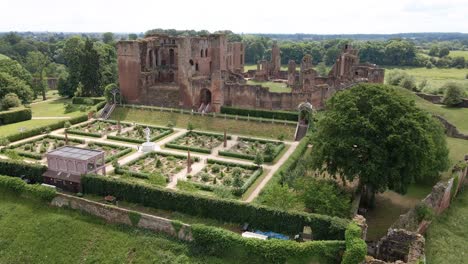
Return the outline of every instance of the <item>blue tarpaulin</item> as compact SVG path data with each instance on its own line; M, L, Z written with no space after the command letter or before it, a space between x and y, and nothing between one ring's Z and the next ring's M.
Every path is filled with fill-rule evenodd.
M264 232L257 230L253 233L264 235L268 237L270 239L276 239L285 240L289 240L289 237L285 235L282 234L269 231L270 232Z

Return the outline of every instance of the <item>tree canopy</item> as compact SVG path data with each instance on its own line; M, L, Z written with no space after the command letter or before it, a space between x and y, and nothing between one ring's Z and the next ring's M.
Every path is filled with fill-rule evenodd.
M351 181L358 178L367 197L366 201L371 202L375 193L390 189L400 193L405 193L409 184L413 182L433 183L439 179L439 174L448 168L448 151L443 129L440 123L433 118L427 113L415 106L414 102L396 93L393 87L385 85L373 84L359 84L350 89L337 93L327 102L325 111L316 126L317 131L312 138L314 153L312 161L314 167L345 180Z

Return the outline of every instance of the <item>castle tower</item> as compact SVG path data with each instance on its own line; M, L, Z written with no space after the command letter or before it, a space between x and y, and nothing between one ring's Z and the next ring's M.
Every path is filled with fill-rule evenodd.
M274 42L272 47L271 64L271 76L275 77L273 78L278 78L280 69L281 69L281 62L280 49L276 42Z

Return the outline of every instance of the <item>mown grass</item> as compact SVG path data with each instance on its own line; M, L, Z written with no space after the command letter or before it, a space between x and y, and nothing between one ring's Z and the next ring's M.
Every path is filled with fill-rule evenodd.
M426 234L426 255L427 263L449 264L454 263L468 263L468 251L466 250L468 247L468 230L467 226L468 216L468 191L466 190L459 194L448 210L447 210L433 221Z
M397 87L396 89L398 93L415 101L416 105L421 108L431 113L437 114L442 116L446 118L450 122L457 127L460 132L464 133L468 133L468 108L452 108L441 105L434 104L430 102L419 97L412 92L408 90L403 88Z
M385 74L387 78L392 71L401 70L415 77L416 83L418 86L424 79L428 81L426 87L421 91L428 93L432 93L441 88L445 83L450 82L454 82L460 84L468 93L468 79L466 79L466 74L468 74L468 69L444 68L436 68L428 69L424 67L391 67L385 66L386 71Z
M46 100L54 99L58 99L61 98L61 97L58 92L58 90L48 90L46 93ZM32 101L34 102L39 102L43 101L42 95L38 95L38 97L37 98Z
M30 120L16 123L12 124L4 125L0 126L0 137L5 137L9 136L13 134L21 133L21 129L30 130L34 128L40 127L44 127L46 126L60 121L61 120L53 119L46 119L44 120Z
M78 110L80 105L72 105L72 111L68 112L65 111L65 104L71 104L71 99L57 99L57 100L42 102L30 105L32 111L33 117L73 117L81 115L85 113Z
M249 85L260 85L264 87L269 88L269 91L275 93L289 93L291 92L291 88L286 86L288 85L284 83L273 82L271 81L263 82L252 80L248 80L247 83Z
M238 263L239 258L233 257L216 258L195 254L191 249L190 245L170 238L147 231L118 225L110 225L97 218L74 211L49 207L41 203L16 197L0 189L0 263Z
M124 108L119 107L115 109L111 116L111 119L163 126L165 126L171 123L177 127L186 128L190 122L196 130L201 130L223 132L225 128L228 134L235 134L277 139L280 135L284 135L286 140L293 140L295 129L294 125L274 124L265 122L247 121L219 118L178 113L174 112L165 112L144 110L140 109Z

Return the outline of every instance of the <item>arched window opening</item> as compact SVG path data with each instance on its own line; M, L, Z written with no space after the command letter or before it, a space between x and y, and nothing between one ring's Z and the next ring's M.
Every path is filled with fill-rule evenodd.
M203 49L200 51L200 57L203 57L204 54Z
M199 71L199 65L197 62L195 65L195 70L198 71Z
M175 60L174 51L175 50L171 49L169 51L169 63L170 65L174 65L175 64Z
M208 57L208 49L206 47L205 52L205 57Z
M190 58L189 62L192 67L194 64L193 60L191 59Z

